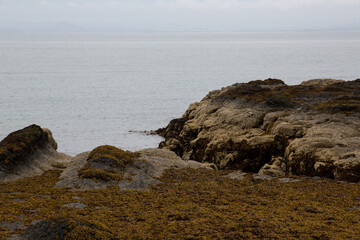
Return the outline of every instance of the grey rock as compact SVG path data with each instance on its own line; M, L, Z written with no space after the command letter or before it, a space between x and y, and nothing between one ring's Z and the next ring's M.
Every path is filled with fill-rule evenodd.
M290 183L299 182L302 180L291 178L281 178L278 180L282 183Z
M274 178L272 177L267 175L261 174L255 174L254 177L254 179L267 180L271 180Z
M148 186L160 183L159 179L166 169L198 168L209 168L206 166L198 162L190 160L186 161L183 160L173 152L165 149L146 149L139 151L140 155L139 159L127 164L124 170L124 180L120 181L114 181L104 182L102 181L96 182L90 179L83 179L78 176L78 170L84 166L87 162L87 159L89 152L82 153L74 157L74 159L63 172L60 177L60 180L56 183L56 187L69 187L75 190L80 190L103 189L109 186L114 185L119 186L120 190L146 190Z
M12 222L4 221L2 222L0 222L0 227L7 228L9 228L11 231L17 229L24 229L27 227L23 224L25 223L21 221Z
M360 207L359 206L355 206L355 205L350 208L360 211Z
M92 160L88 162L89 168L99 169L106 170L117 170L119 166L118 165L117 161L114 159L104 157L100 157Z
M225 177L232 179L239 180L243 180L247 174L248 173L245 173L241 171L236 171L231 173L230 173L224 176Z
M71 203L65 204L62 206L69 208L82 209L86 207L87 207L87 205L79 202L75 202L77 203Z

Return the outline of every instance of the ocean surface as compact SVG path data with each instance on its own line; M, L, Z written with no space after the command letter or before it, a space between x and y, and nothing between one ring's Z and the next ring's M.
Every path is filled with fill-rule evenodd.
M234 33L63 33L0 33L0 139L12 132L34 123L51 130L59 146L58 151L72 155L91 150L95 147L104 144L109 144L129 150L137 150L150 147L156 147L161 140L159 136L150 136L141 132L165 127L171 119L181 117L190 103L201 100L209 91L230 85L234 83L267 78L280 78L288 84L297 84L305 80L317 78L332 78L350 80L360 78L360 31L340 32Z

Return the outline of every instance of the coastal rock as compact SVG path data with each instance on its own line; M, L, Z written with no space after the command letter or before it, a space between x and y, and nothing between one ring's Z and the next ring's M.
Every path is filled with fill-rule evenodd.
M58 145L54 138L53 139L52 131L51 133L50 129L46 128L43 128L43 130L46 134L47 132L48 137L48 141L51 147L53 147L53 149L57 150Z
M135 157L131 161L127 159L125 164L121 167L117 162L115 167L112 162L104 161L96 161L95 169L95 173L102 169L99 175L88 175L89 177L85 177L81 175L82 169L87 169L89 166L89 159L92 159L91 153L87 152L75 156L74 159L62 173L59 180L56 185L58 187L70 187L75 190L80 190L103 189L109 186L119 186L120 190L146 190L148 186L160 183L158 179L162 176L163 172L168 169L195 168L208 168L208 167L195 161L185 161L183 160L173 152L165 149L146 149L133 153L132 157ZM108 173L117 174L113 178L104 171L104 169L109 170L109 166L112 167ZM101 157L94 159L103 159Z
M127 165L134 162L138 156L134 153L120 149L110 145L104 145L98 147L91 151L87 159L87 163L82 168L78 170L78 173L81 178L88 179L92 179L96 181L100 181L123 180L123 172L126 166Z
M18 179L42 174L44 171L55 168L61 163L67 162L71 160L70 156L56 152L57 145L52 136L51 131L47 129L43 129L39 126L35 125L31 125L23 129L11 133L0 142L0 181L4 182L11 181Z
M280 157L273 157L273 158L270 163L265 164L259 171L259 174L267 175L275 177L281 177L286 175L286 162L284 158Z
M294 174L299 175L318 176L350 181L360 181L360 157L358 151L360 147L360 80L350 81L327 79L317 79L306 81L299 85L289 86L279 79L268 79L263 81L258 80L247 83L237 84L211 92L198 103L191 104L181 118L172 120L166 128L157 130L157 133L166 139L158 147L173 151L184 159L193 159L199 162L215 164L218 169L237 169L247 172L259 172L273 176L281 176Z

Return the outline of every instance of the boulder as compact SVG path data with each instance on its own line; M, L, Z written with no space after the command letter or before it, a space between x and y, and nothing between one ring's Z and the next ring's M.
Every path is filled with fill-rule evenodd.
M170 169L193 168L211 168L195 161L185 161L171 151L166 149L145 149L138 152L132 153L124 151L115 147L106 145L95 148L91 153L87 152L75 156L73 160L62 173L59 180L56 185L58 187L69 187L76 190L104 189L109 186L117 186L122 190L146 190L148 186L160 183L159 179L165 170ZM107 157L103 156L105 151ZM119 153L116 157L114 153Z
M127 164L131 163L137 158L137 154L117 148L113 146L108 145L104 145L96 148L92 150L87 158L87 162L82 168L78 170L79 176L86 179L92 179L96 181L100 181L123 180L123 172Z
M71 160L71 157L64 154L58 153L55 149L57 145L53 138L50 130L43 129L37 125L31 125L20 130L11 133L0 142L0 181L4 182L41 174L46 170L55 168L58 163L66 162Z
M204 163L215 164L217 169L236 169L248 172L260 172L277 176L288 175L292 174L333 178L341 180L360 181L359 162L359 156L356 151L360 148L360 80L350 81L327 79L317 79L306 81L299 85L289 86L280 80L274 79L268 79L263 81L258 80L234 85L211 92L198 103L191 104L181 118L172 120L166 128L160 129L156 132L166 139L160 143L159 148L171 150L184 159L191 159ZM281 165L275 158L284 160Z

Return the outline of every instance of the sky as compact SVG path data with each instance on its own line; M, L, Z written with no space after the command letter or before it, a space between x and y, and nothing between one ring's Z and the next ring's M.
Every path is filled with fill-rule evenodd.
M305 30L360 29L360 0L0 0L0 29L45 30L62 30L85 31L91 30L110 31L140 31L144 30L167 31L266 31L289 30Z

